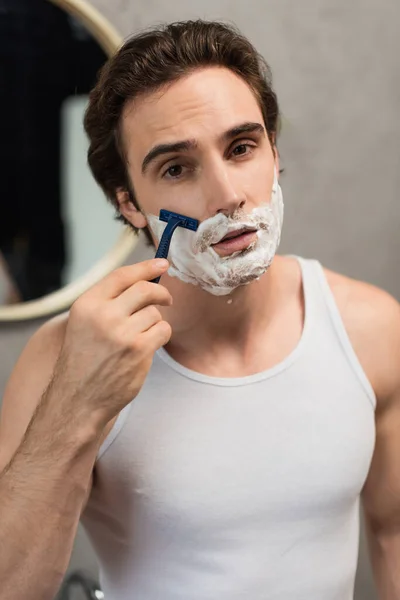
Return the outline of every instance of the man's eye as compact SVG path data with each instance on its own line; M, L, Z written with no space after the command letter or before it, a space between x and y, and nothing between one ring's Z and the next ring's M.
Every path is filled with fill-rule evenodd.
M163 177L172 178L177 178L181 176L183 171L183 166L181 165L172 165L164 172Z
M243 143L238 145L233 149L232 154L236 156L244 155L250 153L253 149L253 145Z

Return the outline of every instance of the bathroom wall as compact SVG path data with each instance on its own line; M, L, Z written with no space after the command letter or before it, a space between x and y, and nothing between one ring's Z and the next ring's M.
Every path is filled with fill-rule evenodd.
M279 146L285 173L282 180L286 209L282 251L318 258L327 266L352 276L372 282L388 290L400 299L400 282L398 260L400 249L400 205L397 192L400 182L400 120L398 115L400 95L399 63L400 49L400 3L396 0L277 0L249 0L245 2L222 0L176 0L172 1L93 0L93 4L101 10L124 35L159 22L199 17L224 19L235 22L251 39L270 62L284 117L283 130ZM40 321L0 326L0 392L19 352ZM357 600L375 600L363 535L356 596ZM95 561L82 531L70 567L85 566L95 572Z

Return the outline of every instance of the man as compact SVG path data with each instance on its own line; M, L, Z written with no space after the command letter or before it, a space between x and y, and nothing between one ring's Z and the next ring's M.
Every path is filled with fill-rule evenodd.
M81 296L67 315L48 322L29 342L12 374L4 400L0 437L2 475L0 482L2 517L0 528L2 599L52 598L66 569L81 512L99 557L105 598L116 600L273 599L346 600L352 599L357 558L359 497L364 499L376 579L382 600L400 599L400 368L400 312L397 302L381 290L322 269L318 262L277 255L283 211L276 140L279 112L267 69L249 42L224 24L197 21L171 25L131 38L103 70L90 99L85 125L90 139L89 162L96 178L123 218L135 228L145 228L150 239L157 243L163 229L157 217L162 208L200 220L197 233L178 228L172 240L169 264L153 260L119 269ZM161 274L161 284L150 283Z

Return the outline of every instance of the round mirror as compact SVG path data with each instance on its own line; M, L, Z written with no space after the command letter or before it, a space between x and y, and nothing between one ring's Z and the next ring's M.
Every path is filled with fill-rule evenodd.
M95 82L98 71L109 55L115 51L121 42L121 38L104 18L88 4L80 0L0 0L0 128L2 132L0 139L0 320L18 320L42 316L66 309L86 289L110 271L124 262L136 243L136 236L114 219L114 211L94 181L87 165L87 141L83 128L83 117L89 92Z

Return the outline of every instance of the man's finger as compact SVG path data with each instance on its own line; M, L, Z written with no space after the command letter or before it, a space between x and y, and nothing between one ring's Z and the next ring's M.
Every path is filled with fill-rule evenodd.
M114 300L115 304L120 306L125 315L131 315L149 305L164 306L170 306L172 303L172 298L170 293L164 286L141 280L127 289Z
M162 316L158 310L155 306L148 306L134 313L129 320L128 326L129 330L129 334L133 336L143 333L147 331L156 324L162 320Z
M145 332L139 335L143 340L145 344L149 349L149 351L153 353L157 350L163 346L168 343L172 334L172 330L170 325L164 320L161 320Z
M152 259L131 265L125 266L116 269L91 288L87 293L96 297L100 297L106 299L116 298L127 289L137 282L142 280L149 281L161 275L167 271L169 264L166 259Z

